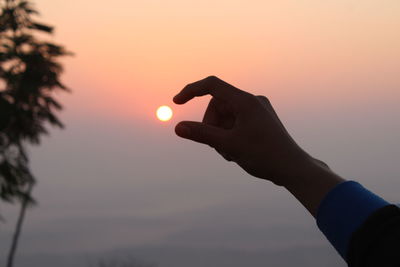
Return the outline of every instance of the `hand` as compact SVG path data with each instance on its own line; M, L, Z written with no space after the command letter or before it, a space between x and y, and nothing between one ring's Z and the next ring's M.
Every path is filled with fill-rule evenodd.
M210 94L212 98L206 111L202 122L183 121L177 124L175 131L178 136L208 145L214 148L226 159L235 162L251 175L271 181L279 185L283 185L295 176L298 171L307 163L313 160L307 153L300 148L285 129L267 98L263 96L255 96L239 89L225 82L214 76L210 76L202 80L189 84L178 94L174 98L175 104L183 104L195 97Z

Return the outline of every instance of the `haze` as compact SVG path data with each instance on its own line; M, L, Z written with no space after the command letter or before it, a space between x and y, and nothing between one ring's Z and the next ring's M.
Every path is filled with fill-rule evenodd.
M101 257L116 257L128 255L163 266L250 266L346 266L328 244L305 209L287 192L268 182L251 177L233 164L226 162L211 148L180 139L173 132L174 125L182 119L200 120L209 98L195 99L183 107L172 104L172 97L187 84L213 74L244 90L268 96L293 138L312 155L325 161L342 176L359 181L388 200L398 203L400 143L399 102L400 96L400 0L349 0L213 1L168 1L94 0L76 1L42 0L36 2L44 21L56 26L55 40L74 52L76 56L63 60L66 70L63 80L73 91L72 95L63 94L58 96L65 107L61 117L67 127L64 131L55 130L37 147L30 149L33 170L39 180L33 194L40 204L28 212L18 253L17 266L85 266ZM1 206L1 213L8 220L0 225L0 260L5 258L18 206ZM161 124L154 115L156 108L165 104L174 109L173 120Z

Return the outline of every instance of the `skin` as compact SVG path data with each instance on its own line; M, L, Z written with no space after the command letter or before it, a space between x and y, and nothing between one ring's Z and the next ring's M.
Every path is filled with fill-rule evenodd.
M184 104L196 97L207 95L213 96L206 110L202 122L182 121L176 125L175 132L180 137L211 146L227 160L235 162L248 173L253 176L270 181L279 186L283 186L295 196L311 214L315 217L320 203L326 194L335 186L345 180L336 174L323 162L312 157L300 147L290 135L280 120L266 96L257 96L237 88L214 76L209 77L185 86L182 91L175 96L173 100L176 104Z

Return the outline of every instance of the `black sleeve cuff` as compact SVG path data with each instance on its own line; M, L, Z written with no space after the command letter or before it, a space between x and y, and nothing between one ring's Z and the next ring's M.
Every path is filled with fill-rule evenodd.
M388 205L374 212L353 234L350 243L346 259L349 267L400 267L400 208L394 205Z

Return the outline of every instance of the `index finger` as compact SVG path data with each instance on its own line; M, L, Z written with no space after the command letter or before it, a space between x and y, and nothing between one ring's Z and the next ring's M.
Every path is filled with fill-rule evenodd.
M177 104L183 104L187 102L193 98L199 96L203 96L209 94L218 99L223 100L227 102L237 102L237 98L245 92L229 84L215 76L210 76L202 80L189 84L183 88L181 92L176 95L173 100Z

